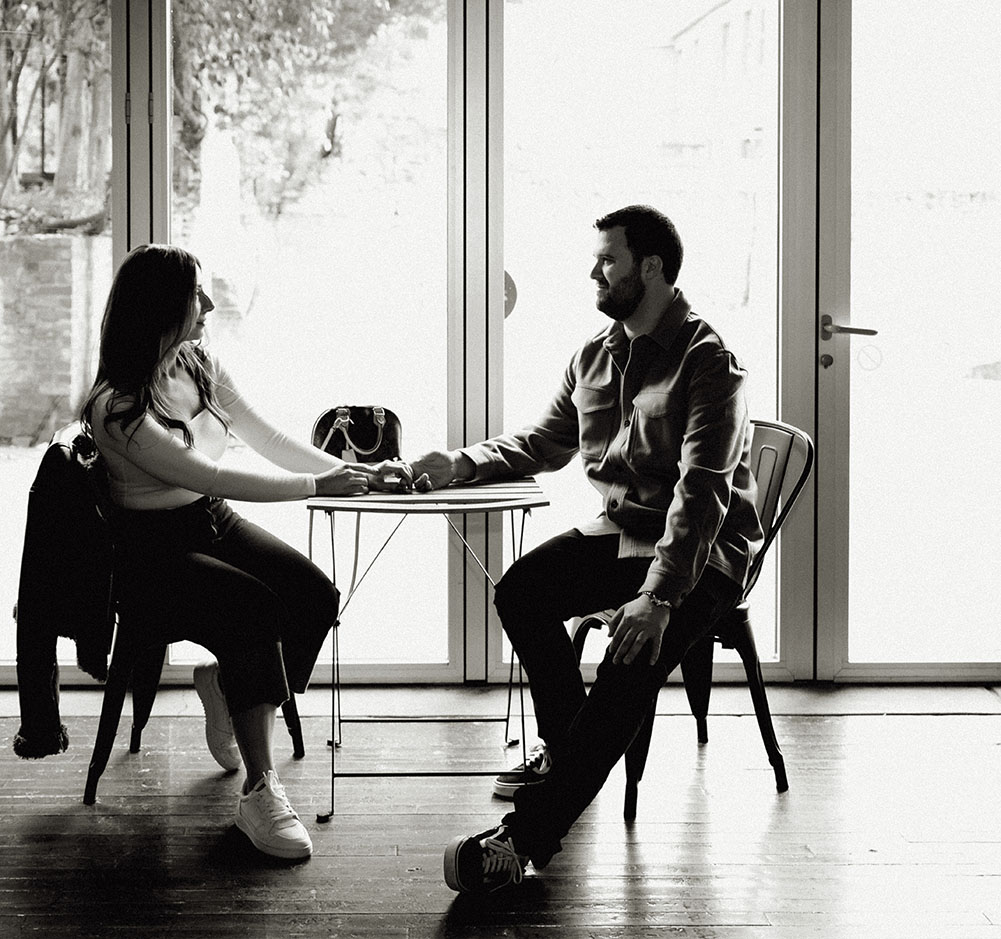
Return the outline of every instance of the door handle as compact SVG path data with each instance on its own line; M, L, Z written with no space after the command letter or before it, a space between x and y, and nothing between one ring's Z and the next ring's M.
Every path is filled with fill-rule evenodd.
M866 335L872 336L878 334L878 330L843 325L835 324L832 317L825 313L821 318L821 335L823 340L828 340L836 333L843 334Z

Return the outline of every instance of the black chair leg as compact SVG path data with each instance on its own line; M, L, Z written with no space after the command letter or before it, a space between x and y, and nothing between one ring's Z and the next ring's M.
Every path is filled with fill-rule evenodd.
M623 813L624 820L628 822L635 821L638 797L638 785L642 778L650 747L657 706L657 698L655 697L636 736L625 753L625 766L626 780Z
M281 708L288 732L292 739L293 747L293 759L300 759L304 757L304 746L300 718L295 700L294 693L290 693L288 700L282 704Z
M785 792L789 789L783 756L776 738L766 694L759 659L750 626L749 618L745 609L743 616L735 619L732 628L731 637L743 663L762 740L775 775L777 792Z
M117 732L133 664L133 655L132 650L121 649L116 643L105 686L97 735L89 767L83 800L84 804L91 805L96 801L96 792L98 783L107 765Z
M165 645L155 645L142 650L137 656L132 671L131 685L132 689L133 717L129 748L131 753L138 753L141 748L141 736L148 722L158 687L167 650Z
M702 745L708 743L707 716L712 685L712 679L714 648L714 637L711 633L694 643L687 652L681 663L681 667L684 685L691 711L696 721L698 743Z

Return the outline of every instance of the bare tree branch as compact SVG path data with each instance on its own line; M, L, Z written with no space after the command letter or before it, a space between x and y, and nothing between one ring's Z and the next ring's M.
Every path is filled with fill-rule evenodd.
M27 124L33 110L35 100L39 89L46 78L49 69L54 62L54 58L45 62L40 70L31 93L23 126ZM17 163L18 156L25 136L19 133L13 152L11 160L0 188L0 204L2 204L6 190Z

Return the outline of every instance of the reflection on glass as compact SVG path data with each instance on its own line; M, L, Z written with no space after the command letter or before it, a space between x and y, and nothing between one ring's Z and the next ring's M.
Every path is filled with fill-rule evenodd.
M748 399L752 417L775 418L777 390L777 270L778 0L660 2L656 0L621 0L610 18L607 3L591 0L575 4L572 16L559 0L509 0L505 7L505 266L517 289L517 302L505 321L505 426L512 429L532 421L555 391L575 348L608 323L595 308L591 272L595 218L629 203L654 204L674 219L687 249L679 283L696 310L717 329L749 369ZM527 548L601 511L600 502L575 462L558 474L540 477L553 505L534 514L526 533ZM755 587L755 630L763 660L776 655L775 576L773 561ZM601 644L592 640L588 647L596 657Z
M110 33L108 0L83 0L70 4L53 0L0 4L0 512L5 533L0 545L0 664L14 664L15 629L7 626L16 598L28 489L52 432L75 419L80 402L92 382L100 320L110 281L111 251L110 204ZM68 642L60 650L61 661L75 662L75 651Z
M198 254L216 309L212 315L210 346L225 360L248 398L283 427L307 438L320 411L339 404L384 405L401 416L405 459L444 444L446 437L446 32L444 0L330 7L327 3L275 6L275 21L247 20L242 4L206 2L173 5L175 93L173 239ZM442 663L447 659L446 528L413 518L402 528L352 602L341 637L342 662ZM238 510L305 551L308 514L302 505L242 506ZM362 525L362 569L396 520L367 516ZM353 546L353 522L338 525L338 581L345 588ZM317 562L329 570L329 537L322 523L316 540ZM229 458L252 461L255 456L236 446Z
M1001 7L993 0L912 4L903 0L854 0L852 52L852 321L880 332L875 338L851 341L850 661L857 662L1001 662L1001 634L995 627L1001 544L994 519L1001 444L995 430L1001 407L1001 322L997 309L1001 288L1001 187L997 170L1001 160Z

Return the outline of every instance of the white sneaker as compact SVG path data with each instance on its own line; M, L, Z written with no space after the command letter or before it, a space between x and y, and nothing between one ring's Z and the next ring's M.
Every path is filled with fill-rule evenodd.
M242 760L235 737L227 704L219 682L219 667L217 662L213 661L196 665L193 672L193 682L203 707L206 718L205 732L208 749L218 764L228 772L241 767Z
M244 832L257 849L271 856L293 859L310 857L312 851L312 844L308 833L288 800L285 790L274 770L268 770L251 791L240 798L235 823L240 830Z

